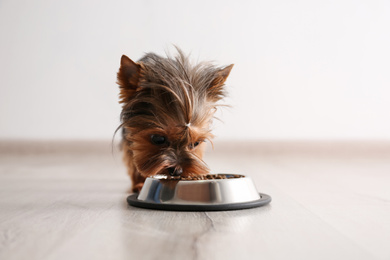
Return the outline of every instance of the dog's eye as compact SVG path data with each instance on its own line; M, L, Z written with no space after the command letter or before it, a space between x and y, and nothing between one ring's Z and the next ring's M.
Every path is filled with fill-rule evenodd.
M189 145L189 148L192 149L193 149L199 145L202 141L198 141L194 143Z
M151 142L156 145L163 145L167 143L167 138L163 136L159 135L155 134L157 135L151 135Z

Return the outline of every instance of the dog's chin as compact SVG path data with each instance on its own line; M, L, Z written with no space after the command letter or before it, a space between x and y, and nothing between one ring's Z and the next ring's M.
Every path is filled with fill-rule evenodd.
M167 167L162 169L159 167L155 168L157 169L150 169L146 171L140 170L142 171L139 170L140 175L146 178L156 176L161 176L172 177ZM199 168L191 167L191 166L186 170L184 170L180 177L192 177L197 176L206 175L210 173L210 170L206 167L204 166Z
M162 155L158 156L148 153L150 154L136 154L134 162L137 170L141 176L145 178L157 175L171 176L172 168L180 168L182 172L179 176L186 177L190 177L194 176L205 175L210 172L208 166L198 157L194 155L189 155L185 159L181 159L181 164L177 161L170 157L164 156ZM148 158L153 158L152 160Z

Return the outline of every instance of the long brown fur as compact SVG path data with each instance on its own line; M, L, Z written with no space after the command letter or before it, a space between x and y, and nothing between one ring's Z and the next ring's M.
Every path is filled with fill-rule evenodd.
M210 127L212 119L217 107L217 102L224 97L224 84L233 66L218 67L206 62L193 65L189 62L189 58L177 47L178 54L175 58L170 57L164 58L152 53L148 53L136 63L123 54L121 61L121 65L117 76L120 89L120 101L123 105L121 116L123 135L122 146L124 154L124 160L127 166L129 174L132 180L132 188L133 192L139 192L142 187L146 177L159 174L170 175L179 175L186 176L207 174L209 170L206 163L202 160L205 142L213 138ZM166 142L162 144L155 144L153 136L163 137Z

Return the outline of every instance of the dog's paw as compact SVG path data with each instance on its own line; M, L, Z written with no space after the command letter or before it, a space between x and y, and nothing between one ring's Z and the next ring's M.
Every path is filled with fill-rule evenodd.
M145 183L139 183L135 185L133 185L132 190L134 193L139 193L141 190L144 184Z

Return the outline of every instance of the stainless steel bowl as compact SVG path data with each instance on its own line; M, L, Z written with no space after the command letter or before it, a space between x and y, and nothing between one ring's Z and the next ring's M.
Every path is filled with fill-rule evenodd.
M189 180L176 180L168 179L164 176L156 176L147 178L141 191L139 194L134 194L128 197L128 203L133 206L156 209L171 210L218 210L241 209L261 206L267 204L271 201L271 197L265 194L259 194L251 178L242 175L238 178L229 178L237 175L227 174L218 174L226 179Z

